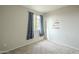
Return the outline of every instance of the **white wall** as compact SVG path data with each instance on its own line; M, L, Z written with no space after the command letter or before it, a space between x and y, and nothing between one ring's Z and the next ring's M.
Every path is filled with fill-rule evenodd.
M47 34L48 40L55 42L60 44L69 46L74 48L79 49L79 6L66 6L68 7L61 8L55 11L53 11L45 15L45 19L47 23ZM55 29L54 23L57 21L60 22L58 26L59 28L60 29Z
M3 47L2 46L2 39L1 38L3 34L2 33L2 20L1 22L2 18L2 7L0 5L0 47ZM1 49L2 48L0 48L0 49Z
M8 51L22 46L35 42L41 40L41 38L39 37L36 39L30 40L26 40L26 35L27 37L26 33L27 35L27 28L28 24L27 26L28 20L28 10L25 8L21 6L0 6L2 7L2 11L1 11L3 15L3 17L4 18L0 19L1 22L2 20L1 26L3 27L2 30L2 34L1 32L2 37L0 37L0 41L1 43L0 44L2 44L2 46L0 46L0 51Z

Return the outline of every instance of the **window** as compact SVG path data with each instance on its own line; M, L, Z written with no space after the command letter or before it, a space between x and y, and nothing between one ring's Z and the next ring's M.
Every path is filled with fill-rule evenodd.
M37 32L38 32L40 36L43 36L44 35L43 22L43 16L42 15L38 15L31 12L29 12L28 25L28 29L27 38L28 40L33 38L34 37L34 33Z
M39 31L40 33L41 29L41 24L40 19L40 15L35 15L34 13L34 32Z
M40 36L43 36L44 34L43 21L43 16L42 15L38 15L34 14L34 32L38 31Z

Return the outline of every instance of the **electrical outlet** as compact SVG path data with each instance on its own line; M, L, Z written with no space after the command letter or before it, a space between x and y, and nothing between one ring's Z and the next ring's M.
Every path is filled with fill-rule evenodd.
M3 44L4 47L7 47L7 44Z

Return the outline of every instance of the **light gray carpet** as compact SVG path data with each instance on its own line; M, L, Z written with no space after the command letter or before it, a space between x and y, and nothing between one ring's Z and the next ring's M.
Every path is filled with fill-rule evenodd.
M77 50L67 47L60 45L57 44L49 41L48 40L45 40L38 42L30 45L19 48L9 52L6 53L9 54L78 54L79 52L79 50Z

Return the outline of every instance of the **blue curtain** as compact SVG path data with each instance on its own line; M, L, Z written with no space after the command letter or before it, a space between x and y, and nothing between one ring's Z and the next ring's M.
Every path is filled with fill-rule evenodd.
M27 36L27 40L32 39L34 37L33 28L33 13L31 12L29 12L28 19L28 29Z
M41 14L40 17L41 29L40 36L43 36L44 35L44 31L43 22L43 16Z

